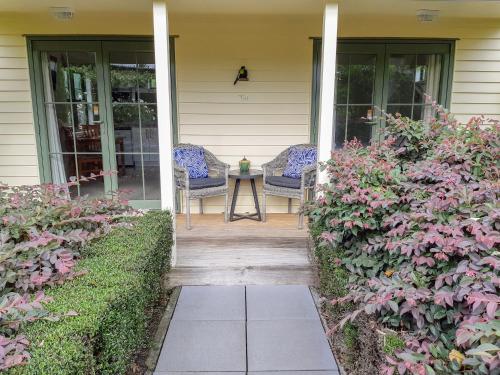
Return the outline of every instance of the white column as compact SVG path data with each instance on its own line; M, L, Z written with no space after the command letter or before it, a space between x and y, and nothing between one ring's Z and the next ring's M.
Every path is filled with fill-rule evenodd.
M154 43L155 54L156 76L157 109L158 125L160 171L161 193L161 208L164 210L171 210L173 217L175 230L175 191L172 158L172 147L173 140L171 114L172 113L171 104L170 69L168 18L167 6L165 0L153 0L153 9ZM176 259L175 246L172 250L172 265L175 265Z
M319 113L318 136L318 160L323 162L329 160L333 144L335 128L334 114L335 92L335 77L336 63L337 41L338 9L338 4L334 3L326 3L324 12L322 42L321 73L320 88ZM326 173L318 171L318 183L322 184L328 181Z

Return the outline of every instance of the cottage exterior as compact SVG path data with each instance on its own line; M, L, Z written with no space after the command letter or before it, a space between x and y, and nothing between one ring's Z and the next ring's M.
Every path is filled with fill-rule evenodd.
M500 120L500 2L491 1L346 0L336 3L319 0L270 0L262 1L206 0L138 1L126 0L70 2L20 0L0 3L0 181L13 185L65 181L73 174L87 175L100 168L119 171L117 175L81 185L73 194L101 194L112 189L130 189L132 202L139 207L174 207L171 151L172 143L183 142L204 145L218 157L234 166L245 155L256 167L269 160L291 144L317 142L320 158L326 160L332 148L355 136L366 143L377 137L381 122L376 119L378 107L422 119L429 113L422 94L428 93L453 111L461 121L480 114ZM273 197L268 200L268 212L287 212L288 199ZM204 212L219 213L223 211L223 197L205 200ZM253 200L250 189L240 192L239 210L252 211ZM233 84L240 65L248 68L249 80ZM421 20L438 16L429 23ZM67 10L72 17L64 19ZM199 208L193 202L193 213Z

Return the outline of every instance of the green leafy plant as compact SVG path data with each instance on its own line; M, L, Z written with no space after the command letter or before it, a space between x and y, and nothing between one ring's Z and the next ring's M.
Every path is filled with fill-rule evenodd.
M117 196L107 199L70 198L69 188L79 183L75 178L69 184L61 185L9 186L0 184L0 370L25 363L29 356L26 351L27 341L23 336L17 336L19 329L37 320L56 320L65 315L74 315L70 310L57 316L47 312L46 305L52 299L45 297L41 289L47 286L57 285L81 275L84 271L75 272L74 267L80 256L80 249L91 240L109 232L119 217L131 209ZM80 180L86 181L100 177L93 175Z
M373 315L381 324L408 332L406 348L387 358L386 373L453 373L458 371L487 374L497 370L500 364L500 346L498 326L494 324L499 315L498 279L500 234L499 179L498 153L500 144L500 126L496 123L487 123L483 117L472 118L467 124L460 124L439 106L435 106L437 118L431 125L399 116L387 115L387 137L380 144L364 147L356 141L347 143L343 149L332 153L332 159L323 166L330 177L330 183L322 186L318 200L308 209L312 233L316 233L317 245L343 255L337 267L349 271L348 295L334 299L333 304L354 303L356 307L346 313L340 324L354 321L362 313Z

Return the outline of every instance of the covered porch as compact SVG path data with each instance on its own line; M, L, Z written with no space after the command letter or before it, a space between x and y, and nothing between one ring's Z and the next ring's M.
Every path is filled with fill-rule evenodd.
M79 175L83 167L118 171L117 175L86 183L75 194L103 194L111 190L129 188L135 191L133 202L137 207L171 209L186 212L181 199L177 202L173 179L172 146L180 142L201 145L234 169L245 155L257 169L292 144L316 143L320 162L327 160L332 149L355 137L367 144L379 138L382 121L377 120L378 108L416 118L425 117L427 105L422 94L431 94L461 119L480 114L495 118L500 117L500 82L499 73L500 33L497 22L498 4L484 1L444 2L385 0L343 0L336 2L317 0L261 0L248 2L224 0L108 1L88 0L72 7L72 17L66 20L55 17L50 9L58 4L45 0L33 4L25 0L1 5L0 26L2 85L0 128L3 149L0 177L10 184L59 182L61 176ZM289 225L296 224L298 201L294 200L290 216L288 198L271 197L266 206L271 221L267 224L245 221L223 224L224 197L204 198L204 215L193 218L192 233L183 233L183 223L180 218L176 228L181 239L210 233L222 236L227 232L264 231L277 229L275 238L287 238ZM51 82L49 68L57 61L60 69L64 59L73 74L79 74L80 88L74 82L60 102L46 93L43 82ZM51 144L49 121L56 130L72 128L69 146ZM236 211L252 212L254 203L249 185L243 184ZM100 131L92 133L92 149L74 135L92 125ZM139 79L129 87L112 81L123 72ZM248 69L248 81L233 83L241 65ZM192 200L191 212L198 215L200 202ZM52 163L54 153L71 163ZM90 67L96 74L86 78L82 72ZM87 79L93 90L84 89L82 77ZM288 220L271 222L275 213ZM258 182L257 192L261 205L262 189ZM55 106L57 119L49 118ZM132 114L119 108L135 108ZM58 114L63 107L67 120Z

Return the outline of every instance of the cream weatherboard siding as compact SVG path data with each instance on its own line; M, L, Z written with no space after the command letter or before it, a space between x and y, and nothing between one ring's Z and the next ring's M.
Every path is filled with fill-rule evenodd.
M466 121L472 115L482 114L489 118L494 118L500 121L500 31L490 30L490 38L463 38L456 43L456 55L451 107L452 110L460 120Z
M222 159L234 166L245 154L256 167L269 160L288 145L309 141L312 52L312 42L308 37L321 35L322 16L236 15L171 15L170 33L180 35L176 42L179 130L179 140L204 145ZM13 14L3 18L0 14L0 181L16 184L39 182L32 110L30 99L25 40L21 35L87 35L90 31L96 35L152 35L152 22L150 13L133 15L134 22L130 23L131 15L123 12L110 15L104 12L91 13L79 12L72 22L57 22L47 14ZM339 15L339 37L384 38L392 37L409 38L457 38L451 101L451 110L456 113L459 119L465 121L471 116L483 113L490 117L500 119L500 24L494 20L440 18L436 23L421 25L412 17L391 17L387 15L344 15L341 7ZM249 188L243 183L238 209L245 211L253 209ZM288 200L272 197L267 208L271 212L285 212ZM208 198L205 203L205 212L223 212L222 198ZM242 65L247 65L250 81L233 84L237 69ZM198 205L194 201L192 209L196 212Z
M25 38L19 35L0 35L0 182L14 185L29 184L39 183L37 153L33 122L26 43Z
M257 24L253 18L225 19L221 22L203 22L186 19L173 23L175 34L181 35L176 41L176 50L179 126L179 141L202 145L236 169L239 160L246 156L254 167L259 167L290 145L309 142L312 53L312 43L308 38L310 30L296 19L262 17ZM241 185L237 208L238 211L254 211L254 204L249 183L245 180ZM287 212L288 198L268 197L268 212ZM204 198L204 211L209 212L223 212L223 197ZM247 67L250 81L233 84L238 70L243 65ZM194 201L191 208L195 213L198 209L198 203ZM261 183L256 186L261 200ZM294 211L298 202L294 199ZM229 189L233 191L233 180Z

